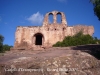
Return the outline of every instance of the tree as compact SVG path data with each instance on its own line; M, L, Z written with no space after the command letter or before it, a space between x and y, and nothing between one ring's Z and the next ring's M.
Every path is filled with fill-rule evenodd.
M10 51L10 48L14 46L11 46L7 44L3 45L4 38L1 34L0 36L0 53L7 51Z
M89 0L93 3L94 9L94 13L98 18L100 21L100 0Z
M3 50L3 44L4 38L1 34L0 37L0 52L4 51Z

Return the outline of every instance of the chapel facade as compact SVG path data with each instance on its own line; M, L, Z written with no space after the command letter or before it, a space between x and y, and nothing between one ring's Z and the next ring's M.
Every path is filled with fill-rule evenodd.
M45 47L52 47L52 45L59 41L62 41L65 37L66 36L72 36L79 32L80 30L81 32L82 30L83 34L88 34L92 36L94 32L94 28L93 26L79 25L72 26L68 26L65 15L63 12L55 11L50 12L46 13L46 14L44 18L43 25L41 26L18 26L15 33L15 41L14 48L33 48L42 47L40 48ZM49 23L49 15L53 15L53 23ZM61 15L61 23L57 23L57 15Z

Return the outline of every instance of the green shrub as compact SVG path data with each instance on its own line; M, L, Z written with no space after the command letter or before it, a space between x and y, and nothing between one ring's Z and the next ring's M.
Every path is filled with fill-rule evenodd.
M73 46L81 45L92 44L97 44L97 41L100 45L100 40L99 40L95 37L93 38L92 36L88 35L83 35L83 34L80 30L80 32L73 36L69 36L65 37L63 41L62 42L58 42L52 46L56 47L60 47Z
M13 47L6 44L4 45L3 46L3 51L10 51L10 48Z

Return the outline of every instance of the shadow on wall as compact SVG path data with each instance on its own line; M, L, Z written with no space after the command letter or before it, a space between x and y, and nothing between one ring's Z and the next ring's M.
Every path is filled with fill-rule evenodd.
M100 44L97 44L93 45L86 45L78 46L71 48L74 50L81 50L82 52L86 52L90 54L99 60L100 60Z

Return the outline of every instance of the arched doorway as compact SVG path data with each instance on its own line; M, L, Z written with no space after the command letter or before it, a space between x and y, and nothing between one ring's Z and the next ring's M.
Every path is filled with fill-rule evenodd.
M40 33L38 33L34 35L34 44L37 45L43 45L44 39L43 35Z

